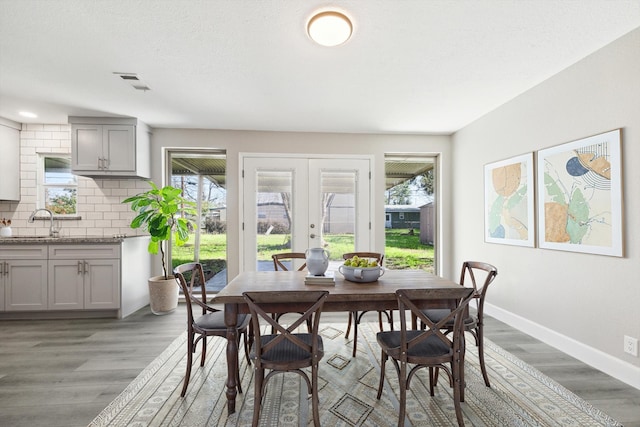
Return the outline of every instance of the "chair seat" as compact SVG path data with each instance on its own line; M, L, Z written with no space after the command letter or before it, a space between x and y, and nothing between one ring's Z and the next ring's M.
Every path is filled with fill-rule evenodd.
M227 328L224 321L224 311L219 311L217 312L212 312L201 316L194 320L194 322L198 327L202 329L213 330L217 329L222 330L226 330ZM241 329L247 326L251 318L246 314L239 314L237 318L237 327Z
M425 315L435 323L439 322L451 313L451 309L428 309L422 311ZM476 319L472 316L468 316L463 319L463 323L466 329L467 328L471 327L476 323ZM449 325L453 325L453 321L451 319L445 324Z
M409 357L415 356L426 357L437 357L451 355L451 348L440 339L433 335L428 337L416 345L412 346L407 353ZM389 354L393 356L400 353L401 337L401 331L384 331L377 333L377 340L380 346L386 349ZM419 330L406 330L407 338L407 342L426 332Z
M286 339L281 341L274 347L262 355L262 360L266 362L270 362L303 361L311 359L311 353L306 351L292 342ZM311 345L312 341L312 334L304 333L298 334L291 334L297 337L306 344ZM278 335L263 335L260 339L263 347L276 337ZM322 337L318 336L318 349L319 359L324 355ZM252 349L249 357L254 358L255 356L254 351Z

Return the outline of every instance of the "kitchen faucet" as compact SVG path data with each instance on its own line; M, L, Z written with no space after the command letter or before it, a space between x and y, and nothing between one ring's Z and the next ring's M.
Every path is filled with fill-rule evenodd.
M36 209L30 216L28 219L28 223L34 223L35 217L36 214L40 211L44 211L48 213L50 217L50 226L49 235L50 237L54 237L53 224L53 213L49 209L39 208L41 209Z

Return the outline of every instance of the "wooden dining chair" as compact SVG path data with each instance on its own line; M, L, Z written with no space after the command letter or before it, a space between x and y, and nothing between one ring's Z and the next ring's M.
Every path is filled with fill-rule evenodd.
M479 362L484 381L486 386L491 387L486 369L484 358L484 348L483 341L484 333L483 329L484 305L489 285L493 282L499 272L496 267L488 263L471 261L463 261L459 284L472 288L474 292L475 309L475 315L468 311L464 319L464 327L467 332L471 333L474 338L478 351ZM425 315L434 322L438 322L443 318L448 315L449 309L429 309L424 311ZM452 320L444 324L446 331L451 331L453 326ZM473 301L469 306L474 306ZM435 381L437 382L437 370Z
M301 259L306 260L306 254L299 252L289 252L287 253L281 253L273 254L272 257L273 262L275 271L289 271L289 269L285 263L288 261L290 262L290 267L294 267L293 263L295 259ZM276 320L279 321L282 316L287 313L275 313L271 316ZM306 269L306 261L296 270L298 271L302 271ZM311 331L311 320L307 320L308 330Z
M293 260L297 259L301 259L306 260L306 256L305 253L295 252L290 252L288 253L281 253L273 254L272 258L274 266L274 270L277 271L281 270L283 271L287 271L290 269L283 263L289 261L293 267ZM306 267L306 261L296 270L299 271L303 271Z
M198 342L202 343L200 366L204 366L207 347L207 337L212 336L227 338L227 328L224 321L224 312L208 305L204 272L201 263L186 263L174 268L173 273L184 295L187 309L187 357L186 372L181 393L181 397L185 396L190 379L192 364L192 358ZM249 356L247 330L250 320L250 316L246 314L239 314L237 318L237 331L238 343L243 336L245 353L248 363L251 363ZM238 369L237 376L238 391L242 393Z
M320 426L319 412L318 381L318 365L324 354L322 337L318 335L320 317L325 300L330 293L326 291L282 291L280 292L244 292L243 296L248 305L252 318L254 341L251 353L254 369L254 379L255 387L253 425L255 427L259 425L262 400L268 380L277 373L286 372L293 372L298 374L306 381L308 392L311 396L313 420L316 427ZM292 323L286 328L276 321L269 312L269 308L292 301L297 301L308 304L303 313ZM298 327L309 320L313 321L311 333L295 332ZM271 334L262 334L260 324L262 320L274 330ZM311 380L302 369L311 367ZM265 378L265 369L271 370Z
M377 341L381 349L381 373L377 396L378 401L383 391L386 362L390 357L398 373L400 398L398 426L404 426L407 395L411 380L419 369L428 368L430 381L430 393L434 395L432 379L436 368L446 372L453 388L453 395L456 418L459 426L464 426L461 407L464 383L464 336L463 321L469 302L473 297L473 289L459 287L455 288L434 288L397 290L396 294L400 316L400 331L384 331L377 333ZM456 302L456 308L449 311L448 315L438 322L434 322L426 316L415 302L425 300L444 303ZM415 316L428 327L415 330L407 329L407 318L406 311L410 311L412 316ZM453 322L452 334L446 334L442 330L447 322ZM408 364L414 365L408 372Z
M358 326L362 318L369 311L364 311L360 312L356 311L349 311L348 322L345 337L348 338L353 323L354 329L354 335L352 355L354 357L356 356L357 348ZM352 252L343 254L343 259L346 260L357 256L360 258L372 259L377 261L378 265L382 266L384 255L376 252ZM393 330L393 310L380 310L378 313L379 327L381 332L383 329L382 315L385 315L390 326L391 330Z

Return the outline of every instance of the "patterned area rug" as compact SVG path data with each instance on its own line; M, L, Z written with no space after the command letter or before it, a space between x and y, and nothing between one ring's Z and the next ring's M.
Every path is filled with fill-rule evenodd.
M253 412L253 372L242 356L240 369L244 394L237 395L235 415L227 416L224 381L226 377L225 340L212 338L205 367L199 368L199 351L194 358L195 364L186 397L180 398L186 360L186 343L184 334L178 338L153 362L92 422L89 426L250 426ZM470 344L468 349L465 370L467 385L462 407L466 426L621 426L618 422L595 408L538 371L485 338L485 359L492 387L485 387L478 365L476 347ZM387 364L386 383L381 400L375 400L379 378L379 351L375 338L377 323L362 323L359 329L358 352L356 359L351 357L352 341L344 338L345 324L330 324L320 325L326 352L320 366L320 416L322 426L397 426L398 401L397 376L391 363ZM269 380L261 414L261 426L293 426L313 424L310 412L310 397L306 393L306 386L297 374L280 374ZM429 396L427 370L413 378L408 397L406 426L457 426L450 389L445 375L441 375L434 397Z

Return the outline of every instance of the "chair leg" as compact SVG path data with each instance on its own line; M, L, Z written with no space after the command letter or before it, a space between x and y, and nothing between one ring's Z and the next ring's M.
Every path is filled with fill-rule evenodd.
M251 363L249 349L250 348L249 339L247 338L248 332L245 330L243 334L243 338L245 354L246 359L249 366L251 366L252 362Z
M479 362L481 370L486 387L490 387L490 384L488 376L485 365L484 354L483 332L483 328L481 324L479 324L477 330L478 352Z
M252 423L252 427L259 427L260 414L262 395L263 384L264 378L264 369L255 367L254 372L254 379L255 383L254 390L254 410Z
M354 315L354 323L353 321L354 327L354 333L353 344L352 357L356 357L357 347L358 328L359 320L355 312Z
M348 317L348 322L347 329L345 334L345 338L348 338L351 328L351 325L354 318L357 318L357 313L351 312L350 310Z
M428 369L429 371L429 385L430 395L433 396L435 395L434 392L435 385L437 384L439 370L436 368L430 366Z
M383 313L382 311L378 311L379 329L381 331L383 331L382 314Z
M318 383L318 365L314 364L312 367L312 409L314 424L315 427L320 427L319 406Z
M404 425L406 410L406 402L407 386L406 367L406 363L402 362L401 363L399 378L400 399L399 406L399 414L398 427L403 427Z
M465 424L464 421L461 408L461 401L463 400L462 393L462 383L458 373L456 372L456 368L452 365L453 387L454 409L455 407L456 418L459 426L464 427Z
M182 389L181 393L181 397L184 397L190 380L193 352L193 334L190 330L188 334L187 345L187 356L186 371Z
M203 367L205 363L207 346L207 336L205 335L204 334L201 341L202 343L201 359L200 366Z
M382 351L381 360L381 369L379 385L376 399L379 400L381 397L382 392L383 388L385 373L385 368L388 357L384 351Z

